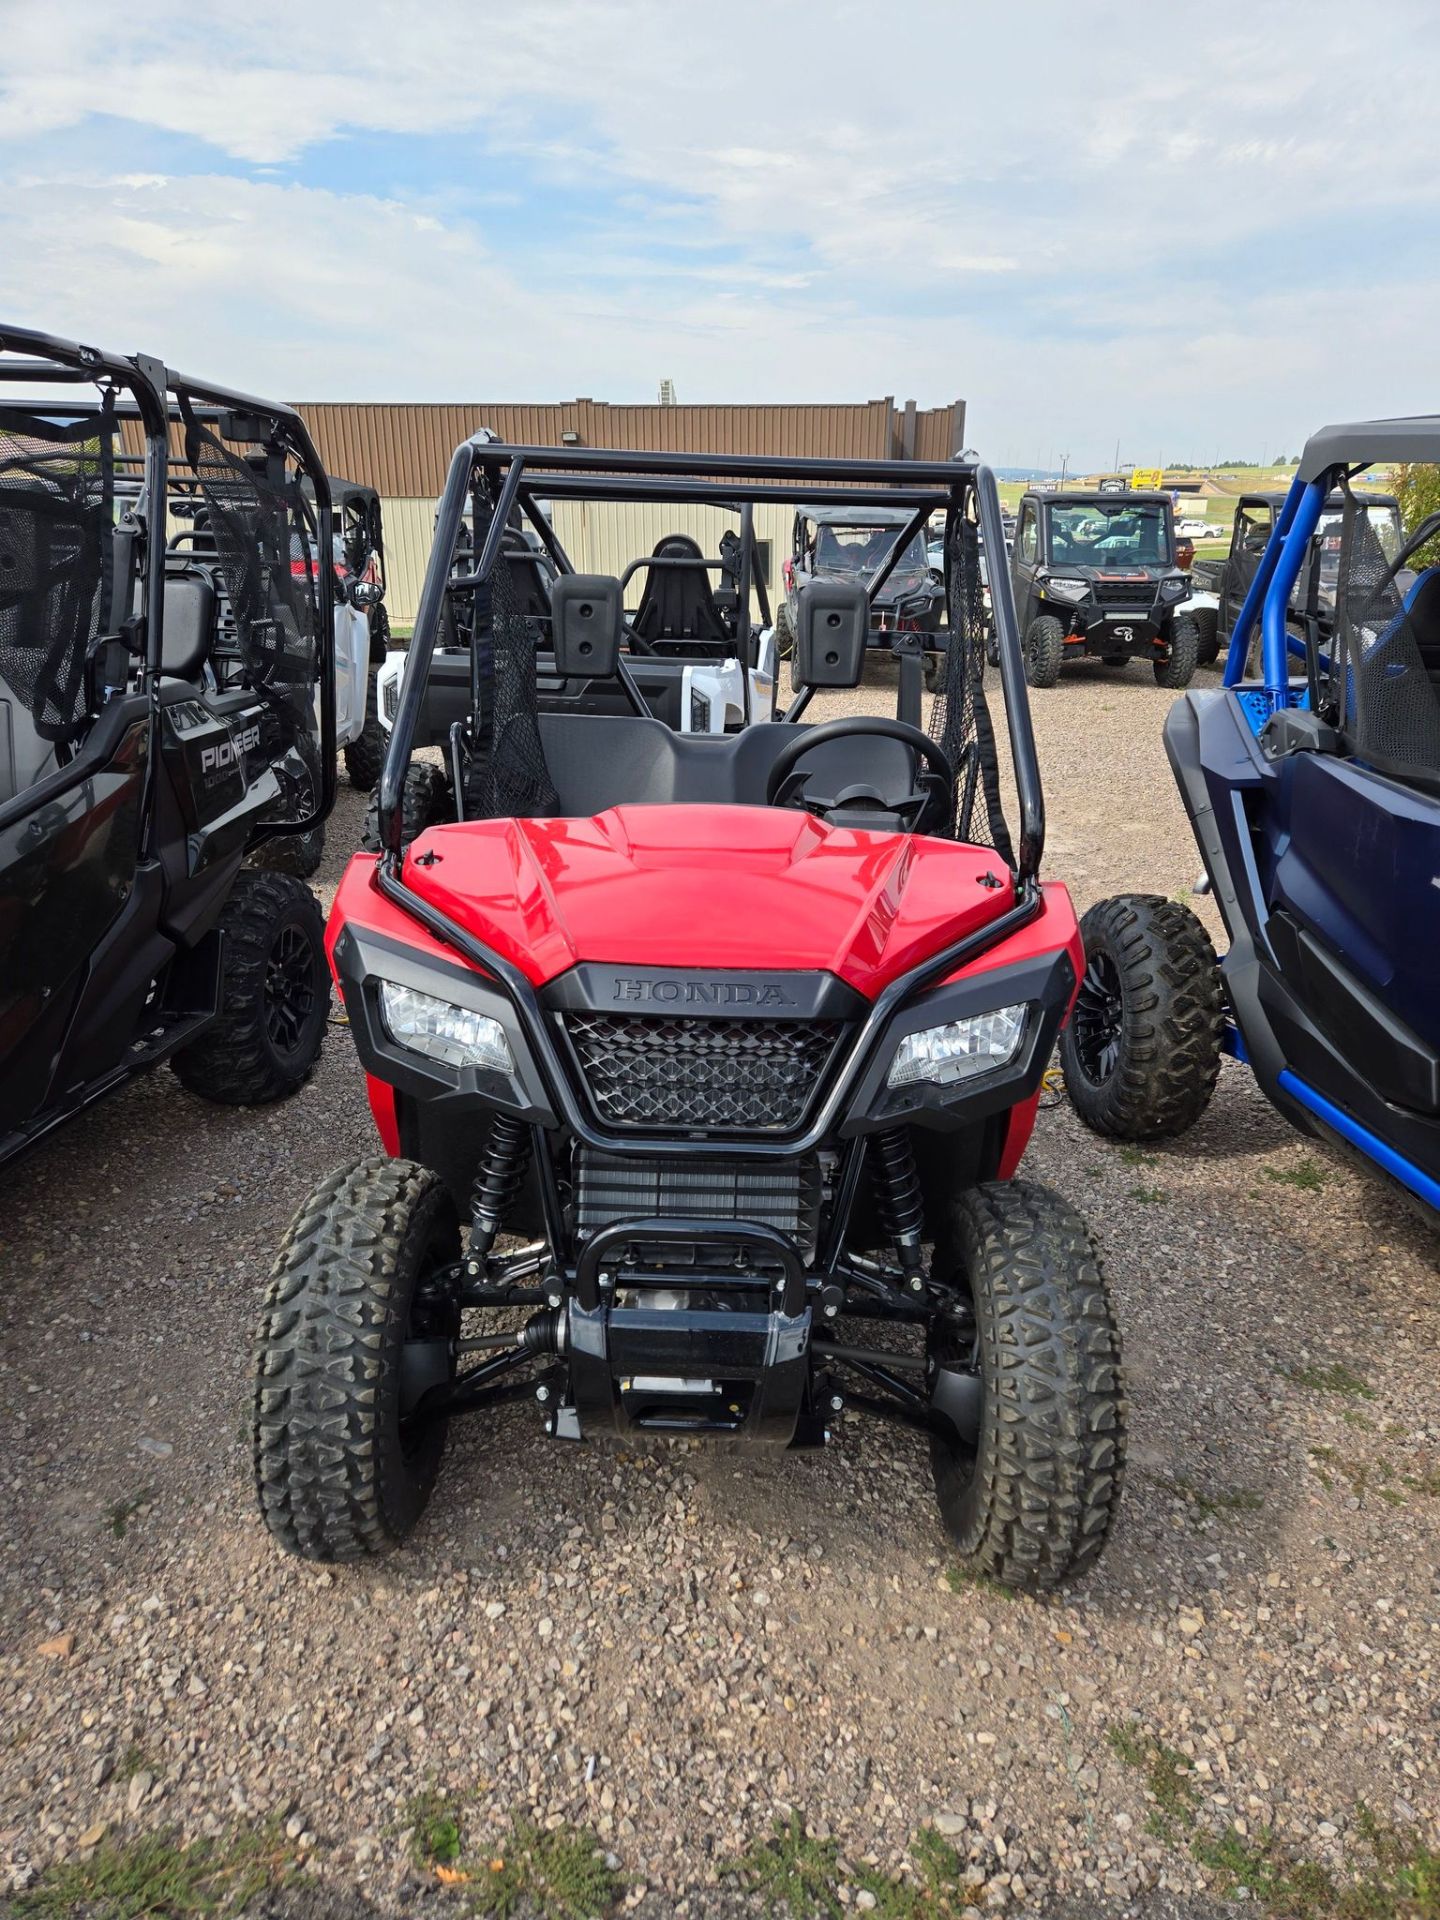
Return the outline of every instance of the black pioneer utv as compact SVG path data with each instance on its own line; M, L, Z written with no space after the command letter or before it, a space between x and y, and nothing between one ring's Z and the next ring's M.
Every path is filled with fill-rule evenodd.
M139 1071L167 1059L185 1088L221 1104L258 1104L294 1093L315 1067L327 1019L330 985L318 902L294 875L245 868L245 855L271 836L308 833L329 811L335 782L331 609L330 510L324 475L301 420L289 409L178 376L147 355L125 356L0 325L0 1163ZM187 491L195 508L188 521L166 510Z
M1184 607L1191 585L1177 563L1171 501L1164 494L1116 494L1097 491L1048 494L1032 491L1022 496L1010 563L1015 602L1021 628L1027 681L1036 688L1054 687L1063 662L1087 656L1120 667L1137 658L1150 661L1157 685L1177 689L1187 686L1196 668L1200 635Z

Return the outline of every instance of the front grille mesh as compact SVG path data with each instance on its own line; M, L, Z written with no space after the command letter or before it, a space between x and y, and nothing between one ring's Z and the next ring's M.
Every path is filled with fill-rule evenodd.
M703 1131L783 1133L802 1126L843 1028L837 1021L719 1020L570 1011L565 1024L591 1098L601 1119L615 1126Z
M1148 578L1127 582L1097 581L1095 585L1095 596L1098 604L1137 607L1148 607L1153 603L1155 592L1154 582Z

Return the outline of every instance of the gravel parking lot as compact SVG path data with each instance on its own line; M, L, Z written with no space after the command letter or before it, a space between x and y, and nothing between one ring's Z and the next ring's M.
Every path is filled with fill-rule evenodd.
M636 1454L546 1444L530 1407L456 1428L437 1500L411 1547L382 1564L324 1570L282 1558L254 1510L246 1433L251 1330L275 1243L312 1180L376 1144L344 1025L335 1024L316 1080L290 1105L250 1115L197 1104L164 1071L101 1107L8 1174L0 1236L4 1510L0 1589L0 1881L18 1899L58 1862L114 1857L149 1833L230 1838L258 1828L298 1877L274 1913L455 1912L515 1844L512 1819L586 1828L614 1860L619 1900L646 1915L750 1913L761 1840L795 1809L809 1827L785 1858L855 1912L1212 1910L1238 1883L1283 1912L1330 1912L1322 1878L1399 1889L1423 1842L1440 1846L1440 1306L1435 1243L1389 1194L1285 1127L1239 1068L1227 1068L1209 1115L1188 1139L1144 1155L1089 1137L1059 1104L1043 1113L1026 1171L1069 1195L1095 1227L1118 1301L1131 1401L1131 1468L1117 1528L1096 1573L1054 1604L970 1586L939 1529L921 1440L845 1417L825 1455L751 1459L677 1443ZM1198 866L1159 740L1167 700L1144 674L1090 667L1034 698L1050 821L1047 867L1084 904L1117 887L1186 891ZM447 1889L418 1857L439 1844L413 1803L429 1787L460 1812L463 1880ZM945 1904L900 1904L927 1857L926 1823L947 1842ZM362 797L343 789L322 880L327 897L360 830ZM883 674L865 702L894 711Z

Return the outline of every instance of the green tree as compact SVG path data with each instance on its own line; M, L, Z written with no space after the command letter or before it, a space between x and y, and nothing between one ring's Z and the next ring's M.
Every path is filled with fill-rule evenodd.
M1414 463L1402 463L1393 468L1391 484L1399 503L1404 534L1407 539L1432 515L1440 514L1440 466ZM1411 559L1410 564L1417 567L1435 563L1440 557L1440 533L1426 541Z

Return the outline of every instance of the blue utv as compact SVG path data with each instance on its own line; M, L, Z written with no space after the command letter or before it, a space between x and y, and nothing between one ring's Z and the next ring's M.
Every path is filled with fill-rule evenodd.
M1248 1062L1269 1100L1303 1132L1360 1155L1440 1224L1440 564L1440 513L1427 518L1398 548L1382 539L1353 480L1371 464L1440 463L1440 415L1327 427L1310 440L1231 634L1222 690L1188 692L1170 707L1164 739L1206 869L1196 891L1214 892L1230 941L1223 961L1189 908L1152 895L1117 896L1095 905L1081 922L1088 967L1060 1049L1068 1090L1079 1117L1097 1132L1136 1141L1181 1133L1206 1107L1224 1051ZM1343 505L1334 619L1297 625L1286 616L1320 518L1337 492Z

